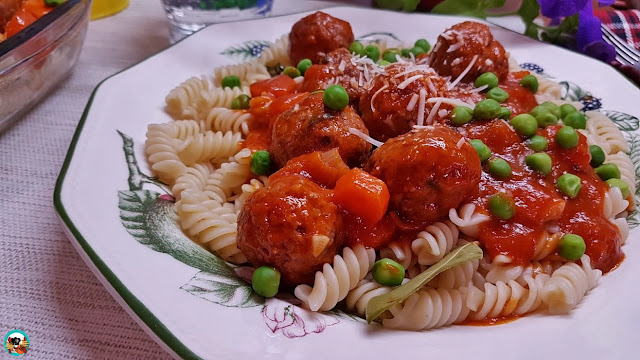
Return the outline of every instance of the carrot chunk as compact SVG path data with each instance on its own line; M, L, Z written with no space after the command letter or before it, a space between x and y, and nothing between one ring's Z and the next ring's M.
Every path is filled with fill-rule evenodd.
M254 97L260 96L264 94L273 95L271 96L277 97L293 93L296 90L297 86L295 82L292 78L287 75L281 75L265 80L256 82L250 85L251 96Z
M381 180L358 168L354 168L340 178L337 182L335 188L335 199L338 204L351 213L361 218L365 224L372 225L380 221L386 212L390 196L386 184Z

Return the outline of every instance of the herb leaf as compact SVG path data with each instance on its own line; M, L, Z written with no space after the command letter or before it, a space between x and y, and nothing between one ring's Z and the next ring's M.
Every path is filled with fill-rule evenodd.
M368 303L366 311L366 317L367 323L370 323L383 313L394 305L399 303L405 300L414 293L419 290L440 273L452 267L473 260L483 258L483 252L477 244L473 243L468 243L451 251L449 254L428 269L405 284L399 286L385 294L374 297Z
M402 10L408 12L414 11L417 7L421 0L376 0L376 2L381 8L393 10Z
M477 17L485 19L487 16L487 10L504 6L505 0L445 0L433 8L431 12L438 14L448 14Z

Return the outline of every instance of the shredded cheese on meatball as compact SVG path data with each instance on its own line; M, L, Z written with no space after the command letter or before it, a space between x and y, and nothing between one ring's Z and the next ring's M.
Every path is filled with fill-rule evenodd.
M474 56L467 67L453 82L449 84L448 89L450 90L456 86L466 75L471 69L477 60L478 59L478 55L474 55Z
M357 136L375 146L378 147L382 146L384 143L379 141L372 138L368 135L357 129L353 128L349 128L349 132L352 134Z

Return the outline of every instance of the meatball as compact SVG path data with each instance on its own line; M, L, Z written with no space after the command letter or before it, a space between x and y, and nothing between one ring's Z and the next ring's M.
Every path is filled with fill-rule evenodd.
M308 58L315 64L319 63L328 52L340 48L347 48L354 40L354 36L350 24L347 22L333 17L325 13L319 11L302 19L293 25L292 29L289 36L290 44L289 54L293 64L297 64L301 59Z
M389 140L373 153L367 165L368 172L381 179L387 184L390 194L389 209L397 214L400 219L410 225L419 227L446 216L451 208L456 208L464 201L471 199L477 192L481 174L481 165L477 151L458 133L442 124L414 130L408 133Z
M360 99L359 110L362 115L362 119L373 138L383 141L409 131L413 125L417 124L420 116L426 125L428 120L435 121L442 120L436 111L430 120L429 114L435 103L425 103L422 113L420 97L424 96L425 100L434 97L447 97L448 93L446 81L427 65L417 65L409 63L394 63L386 67L386 72L373 78L373 84ZM442 104L437 111L450 108L449 105Z
M509 71L508 59L504 49L500 43L494 39L488 26L475 22L467 21L455 25L440 35L433 51L429 56L428 62L441 76L449 76L453 79L459 77L472 61L473 57L477 55L477 58L471 69L463 78L462 82L472 82L480 75L486 72L493 72L501 79L505 78Z
M287 161L297 156L315 151L325 151L337 147L342 158L350 167L359 166L365 162L371 150L371 145L358 136L350 133L349 129L354 128L368 135L367 129L357 113L348 106L343 111L334 111L325 106L321 94L315 94L307 97L291 109L278 116L273 124L271 135L271 142L269 150L273 161L280 167L284 166Z
M258 190L249 197L239 215L237 243L239 248L252 265L257 267L264 265L272 266L280 271L282 283L286 286L304 283L311 284L316 271L321 270L324 263L331 263L343 242L343 237L336 229L342 225L337 206L332 201L332 191L324 189L308 179L300 176L281 177L267 187Z

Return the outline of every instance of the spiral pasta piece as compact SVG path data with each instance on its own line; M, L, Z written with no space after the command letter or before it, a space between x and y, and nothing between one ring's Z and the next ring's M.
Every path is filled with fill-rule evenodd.
M252 174L250 170L250 165L246 163L241 163L237 161L230 161L221 165L221 167L212 173L203 189L203 193L209 198L220 204L226 203L229 199L232 193L237 193L241 191L241 187L249 180Z
M557 233L550 233L544 230L538 242L532 260L542 260L555 252L558 243L562 235L563 234Z
M461 232L470 237L477 237L478 233L478 225L490 219L488 215L476 211L476 205L470 203L462 206L458 210L452 208L449 212L449 220L457 226Z
M204 122L204 130L227 132L231 131L237 133L241 133L246 136L249 131L249 122L253 117L251 114L245 111L227 109L218 107L212 109L207 116Z
M245 203L254 192L268 185L268 177L262 176L257 179L251 179L249 183L241 185L241 194L235 199L234 204L235 210L238 215L243 208Z
M506 283L499 281L494 285L488 282L484 284L484 292L476 288L471 288L467 301L467 305L472 311L469 318L473 320L482 320L488 318L490 319L514 314L521 315L535 311L542 303L542 298L541 291L550 278L545 274L540 274L534 278L530 276L525 276L524 280L527 285L523 286L513 280Z
M214 76L215 80L214 83L217 87L221 87L221 82L226 76L233 75L238 76L242 84L249 85L255 82L265 80L270 78L269 72L265 66L257 61L251 61L242 63L229 65L215 68L214 71Z
M191 189L199 191L203 190L210 175L215 169L210 163L207 162L203 163L195 163L192 167L188 167L185 173L177 179L172 188L173 196L178 200L180 200L182 192L188 189Z
M227 158L238 152L238 144L241 140L241 134L230 132L216 132L208 131L187 138L178 148L178 155L185 165L190 166L197 162L219 158Z
M181 200L176 204L180 224L187 234L202 244L206 246L213 252L217 254L225 260L235 263L242 263L247 260L237 247L237 216L234 208L232 204L227 204L220 206L214 207L202 202L201 197L191 190L183 191Z
M598 145L604 150L606 154L611 154L619 152L628 152L629 148L629 145L619 128L606 116L600 112L596 111L586 111L587 118L586 127L586 131L591 134L597 145Z
M363 316L366 314L366 310L368 303L372 298L389 292L392 288L387 286L382 285L374 281L363 279L347 294L345 301L347 310L351 311L355 311L358 315Z
M411 243L404 241L393 241L386 246L380 249L380 257L392 259L402 265L405 269L409 269L411 267L417 262L417 258L414 254L411 248Z
M450 221L446 220L447 221L434 223L418 234L418 237L412 242L411 247L418 259L418 263L425 265L432 265L448 254L458 240L459 232L458 227Z
M625 181L629 185L631 194L635 194L636 190L636 171L634 166L629 156L622 152L618 152L613 154L609 154L607 157L606 163L612 163L616 165L620 171L621 175L621 180ZM632 196L629 198L633 201L634 197Z
M198 119L198 112L196 105L199 101L203 92L209 91L212 87L209 81L204 76L200 78L193 77L185 81L175 88L171 90L165 99L166 107L166 111L175 119Z
M604 215L612 220L618 215L624 212L629 207L629 203L623 196L620 188L616 187L610 187L605 196L603 210Z
M479 260L472 260L453 267L439 274L426 285L428 286L436 288L454 289L469 286L473 284L473 277L477 272L479 265Z
M555 314L562 314L567 313L575 307L586 294L591 289L595 286L602 274L600 270L591 268L590 258L584 254L581 259L582 267L575 263L568 263L553 272L552 276L542 289L541 293L543 302L547 305L550 313Z
M325 311L333 309L337 303L345 298L350 290L354 288L367 274L372 267L375 261L375 250L366 248L360 244L352 248L344 248L342 256L336 255L333 261L333 267L327 263L323 265L323 270L316 272L313 288L307 285L299 285L295 288L294 293L297 298L301 300L304 307L313 311Z
M153 124L149 125L146 135L145 148L145 152L148 157L152 169L157 175L160 180L170 185L172 185L178 177L182 176L187 170L187 166L183 163L178 154L178 148L181 141L188 137L197 135L200 131L200 125L195 121L189 120L187 121L176 121L165 124Z
M470 288L452 289L446 289L442 288L436 289L427 287L411 295L403 304L395 305L388 310L392 313L392 318L382 320L383 326L391 328L409 330L419 330L436 328L462 322L466 319L469 313L469 308L466 303L467 298Z
M289 49L290 45L289 38L289 34L285 34L269 47L264 49L258 58L258 62L267 66L275 66L277 65L286 66L284 67L293 65L289 56Z

